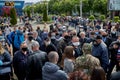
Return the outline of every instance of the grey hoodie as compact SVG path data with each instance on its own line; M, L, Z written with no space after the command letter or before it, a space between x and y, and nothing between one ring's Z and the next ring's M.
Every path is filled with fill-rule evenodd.
M46 62L42 69L42 72L43 80L67 80L68 78L67 74L63 71L62 70L58 70L60 69L57 65L50 62Z

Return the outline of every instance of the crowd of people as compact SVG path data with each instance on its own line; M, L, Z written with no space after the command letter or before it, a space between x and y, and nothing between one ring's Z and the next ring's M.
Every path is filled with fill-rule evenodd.
M13 30L9 24L5 25L1 22L0 33L0 80L7 80L14 79L14 74L15 74L18 80L119 80L120 78L119 74L120 66L120 33L119 35L120 24L116 23L112 24L109 20L105 22L103 22L99 20L92 21L92 22L88 19L76 17L65 17L63 18L59 17L55 17L55 22L50 25L49 28L45 26L42 31L40 26L37 26L37 30L33 29L32 25L27 20L24 27L19 27L13 26ZM113 73L113 70L116 65L116 72L115 69ZM68 25L64 25L64 23L68 23Z

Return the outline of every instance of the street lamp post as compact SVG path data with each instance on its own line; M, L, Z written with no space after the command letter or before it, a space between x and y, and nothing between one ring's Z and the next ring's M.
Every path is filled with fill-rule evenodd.
M80 0L80 16L82 19L82 0Z

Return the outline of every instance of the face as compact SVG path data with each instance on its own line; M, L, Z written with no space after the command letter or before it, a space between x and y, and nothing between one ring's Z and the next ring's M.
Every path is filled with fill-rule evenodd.
M73 37L72 40L73 45L76 47L78 47L80 45L79 38L77 37Z
M38 36L37 33L33 33L33 37L37 38L36 37Z
M21 45L21 50L24 52L28 50L27 48L27 44L25 43Z
M81 38L85 38L85 34L81 34L81 36L80 34Z

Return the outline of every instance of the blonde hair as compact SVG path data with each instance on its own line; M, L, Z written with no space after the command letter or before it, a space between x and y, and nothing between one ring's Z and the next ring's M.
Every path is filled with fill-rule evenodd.
M5 52L4 47L3 49L1 42L0 45L0 54L3 54Z

